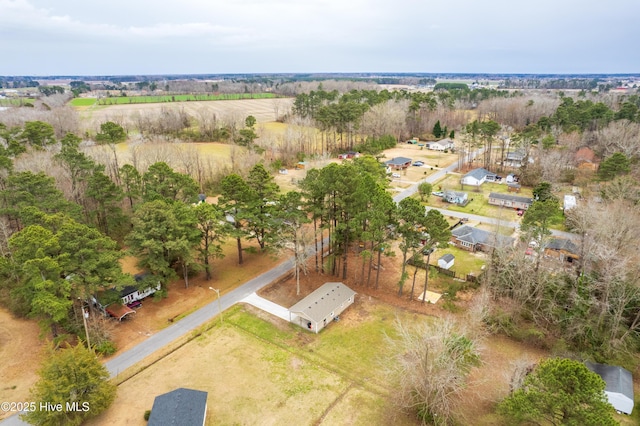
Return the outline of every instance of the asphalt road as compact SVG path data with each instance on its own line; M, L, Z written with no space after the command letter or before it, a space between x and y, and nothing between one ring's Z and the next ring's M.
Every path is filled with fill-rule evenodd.
M130 350L126 351L107 362L105 364L111 376L116 377L119 373L141 361L163 347L214 318L220 314L219 309L223 311L287 273L294 267L294 261L290 258L271 269L221 297L219 302L215 300L177 322L153 335ZM394 201L398 202L416 193L419 184L423 182L433 183L457 168L457 161L453 164L434 173L422 181L412 185L393 197ZM519 226L518 222L508 221L502 221L498 219L442 209L438 209L446 216L461 217L467 217L471 220L486 223L500 224L514 228ZM27 424L20 420L18 416L14 415L2 421L2 426L21 426ZM575 235L554 230L554 235L562 235L566 238L575 237ZM473 156L480 154L480 149Z
M199 327L220 314L219 309L223 311L290 271L294 266L293 260L290 258L271 269L221 297L220 304L215 300L170 326L158 332L131 349L105 363L105 365L113 378L122 371L134 365L163 347L187 333Z

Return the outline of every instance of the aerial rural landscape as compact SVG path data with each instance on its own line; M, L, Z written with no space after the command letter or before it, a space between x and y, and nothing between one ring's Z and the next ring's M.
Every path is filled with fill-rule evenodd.
M159 0L152 5L112 0L108 6L59 0L0 0L0 271L0 425L207 425L581 426L640 425L640 232L640 57L629 47L640 38L640 4L621 0L600 4L541 1L517 6L500 2L355 2L187 1L179 5Z

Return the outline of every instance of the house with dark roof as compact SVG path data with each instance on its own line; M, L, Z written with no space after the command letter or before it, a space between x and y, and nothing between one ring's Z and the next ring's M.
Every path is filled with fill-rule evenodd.
M570 239L553 238L546 244L544 248L544 252L545 256L552 257L559 260L563 261L572 262L580 258L579 249Z
M522 167L526 158L529 163L533 163L533 159L530 157L527 158L527 153L523 150L517 150L515 151L511 151L506 153L503 161L503 165L507 167L513 167L515 168Z
M523 210L527 210L531 205L533 203L533 199L528 197L523 197L509 194L501 193L493 193L493 192L489 194L488 203L492 205L517 209Z
M462 185L481 186L484 182L489 181L495 181L497 175L483 168L477 168L470 171L462 177L461 182Z
M606 385L605 389L605 393L609 402L618 412L630 415L634 406L634 394L632 373L622 367L596 363L586 362L585 364L589 370L599 375L604 381Z
M183 388L179 388L170 392L160 395L155 398L154 402L148 422L148 426L171 426L175 425L186 426L204 426L206 420L207 400L208 392Z
M438 141L430 142L426 143L426 147L431 150L435 150L442 151L453 149L455 145L453 141L450 139L446 138Z
M451 231L451 242L458 247L465 250L474 252L477 251L488 251L494 248L505 248L514 246L515 239L510 237L466 225L465 225Z
M395 157L390 160L386 161L385 164L392 169L398 170L407 168L411 166L412 161L410 158L402 157Z
M325 327L349 306L354 303L356 292L352 290L341 282L329 282L324 284L297 303L290 308L290 322L296 322L302 327L317 333Z

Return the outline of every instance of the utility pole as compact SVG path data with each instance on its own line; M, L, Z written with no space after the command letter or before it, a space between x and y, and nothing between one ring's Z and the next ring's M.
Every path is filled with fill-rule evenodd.
M90 344L89 332L88 331L87 320L89 316L89 312L84 306L82 309L83 322L86 336L87 346L87 348L92 351L92 348Z
M221 325L223 322L222 312L221 308L220 295L220 290L218 289L214 289L213 287L209 287L209 289L216 292L217 294L217 298L219 311L220 321Z

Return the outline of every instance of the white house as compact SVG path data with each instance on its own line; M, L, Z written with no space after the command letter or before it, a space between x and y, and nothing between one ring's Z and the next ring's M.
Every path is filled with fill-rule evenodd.
M426 147L431 150L436 150L441 151L453 149L455 145L453 141L447 138L448 139L443 139L438 141L430 142L426 143Z
M290 315L290 322L294 315L301 326L317 334L321 330L325 327L349 306L354 303L356 292L352 290L341 282L329 282L324 284L289 309Z
M450 203L462 205L465 206L468 202L468 193L464 192L457 191L451 190L444 191L443 199Z
M634 405L634 399L633 380L631 372L621 367L595 363L587 362L585 364L589 370L599 375L606 382L605 393L609 402L617 411L628 415L632 412Z
M494 181L497 175L483 168L477 168L472 170L466 174L462 177L461 182L463 185L480 186L487 181Z
M453 266L455 258L453 254L446 254L444 255L438 259L438 266L443 269L449 269Z

